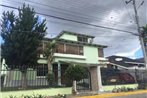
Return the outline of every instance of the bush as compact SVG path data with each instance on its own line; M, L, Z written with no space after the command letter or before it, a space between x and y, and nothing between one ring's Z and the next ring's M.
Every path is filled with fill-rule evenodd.
M53 84L55 80L55 75L52 73L48 73L46 76L46 78L48 82L49 86L53 87L51 86L55 85Z
M65 78L65 86L67 87L71 87L72 85L72 80L67 78Z
M74 66L72 65L68 67L65 72L65 76L66 78L71 80L74 81L74 80L79 81L82 79L86 78L87 76L87 72L86 68L82 66L76 65Z

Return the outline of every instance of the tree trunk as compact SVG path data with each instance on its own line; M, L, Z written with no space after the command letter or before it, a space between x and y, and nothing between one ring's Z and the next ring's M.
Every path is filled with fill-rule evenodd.
M51 69L51 63L52 62L48 61L48 74L52 72Z
M73 95L78 94L76 86L76 81L74 79L72 89L72 94L75 94Z
M22 88L22 89L26 89L27 87L27 71L23 71L21 72L22 74L22 86L21 84Z

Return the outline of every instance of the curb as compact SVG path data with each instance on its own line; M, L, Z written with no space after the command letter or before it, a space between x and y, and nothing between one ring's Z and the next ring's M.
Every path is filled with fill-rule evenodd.
M120 96L124 96L138 94L142 94L147 93L147 90L136 90L138 91L127 92L113 93L108 93L96 95L91 96L87 96L77 97L80 98L107 98Z

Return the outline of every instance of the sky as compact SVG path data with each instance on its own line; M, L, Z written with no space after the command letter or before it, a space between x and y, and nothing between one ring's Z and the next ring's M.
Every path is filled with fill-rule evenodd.
M104 0L92 0L18 0L0 0L0 4L7 5L15 7L17 7L21 6L24 2L32 7L34 7L35 11L40 13L45 14L61 17L68 19L76 20L77 21L84 22L96 25L114 28L133 32L137 35L137 27L134 18L134 14L133 7L131 3L126 5L124 0ZM138 37L128 33L124 32L116 31L108 29L104 29L92 26L81 24L53 18L41 15L39 16L43 19L45 18L47 21L47 27L48 27L47 31L48 33L46 37L53 37L57 36L60 32L64 30L74 32L85 34L87 34L95 36L94 43L109 46L104 51L105 56L109 56L114 55L124 56L132 58L139 58L143 56L142 51L140 47L140 43ZM143 26L147 23L147 0L144 0L144 4L138 8L139 5L141 4L142 0L135 0L138 2L136 2L138 10L140 25ZM0 14L4 11L9 10L13 10L8 8L2 7L0 6ZM17 14L16 10L13 11Z

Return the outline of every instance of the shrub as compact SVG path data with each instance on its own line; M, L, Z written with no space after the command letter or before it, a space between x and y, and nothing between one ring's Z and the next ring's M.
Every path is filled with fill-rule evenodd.
M79 81L82 79L86 78L87 76L87 72L86 68L82 66L76 65L74 66L72 65L68 67L65 72L65 76L66 78L71 80L74 81L74 80Z

